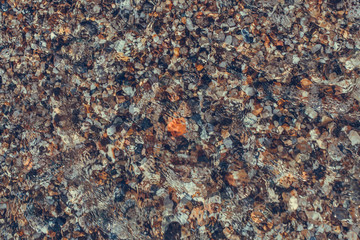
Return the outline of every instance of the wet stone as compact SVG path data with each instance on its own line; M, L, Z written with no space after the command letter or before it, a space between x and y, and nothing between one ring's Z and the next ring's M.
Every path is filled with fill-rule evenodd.
M153 126L153 125L150 120L151 119L145 118L144 118L141 123L140 126L142 130L146 130L151 127Z
M360 5L355 1L315 1L311 0L257 1L191 0L157 1L124 0L104 1L18 1L2 0L0 4L0 215L0 239L291 239L357 239L359 234L358 220L360 200L359 153L360 140L359 27Z

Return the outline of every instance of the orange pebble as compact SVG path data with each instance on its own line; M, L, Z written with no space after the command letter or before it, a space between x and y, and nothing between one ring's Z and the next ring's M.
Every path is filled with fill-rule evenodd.
M176 118L174 119L168 123L167 128L167 129L172 135L173 136L178 137L176 136L180 136L186 133L187 132L186 127L186 122L184 118Z

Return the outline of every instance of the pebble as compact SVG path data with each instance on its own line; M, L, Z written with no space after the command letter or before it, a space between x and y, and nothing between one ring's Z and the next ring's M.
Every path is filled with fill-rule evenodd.
M352 145L360 144L360 136L357 131L352 130L350 131L348 136L350 140Z
M312 47L311 51L313 54L320 50L322 47L322 45L321 44L317 44L313 47Z
M247 85L248 86L245 86L244 85L243 90L249 97L250 95L250 97L255 95L255 91L254 88L251 87Z
M245 126L250 127L254 125L257 121L257 117L253 114L252 113L248 113L244 119L244 124Z
M293 64L298 64L300 61L300 57L299 59L298 55L293 55L293 59L292 60Z
M311 119L315 119L318 115L318 114L313 108L309 107L307 107L305 112Z
M229 45L233 44L232 43L232 36L231 35L227 35L225 39L225 43Z
M227 23L229 26L230 27L234 27L236 25L234 19L233 18L229 18L227 21Z
M186 21L186 26L189 31L193 31L194 29L194 27L191 19L189 18L187 18Z
M294 196L292 196L289 201L289 207L290 211L294 211L298 209L298 207L299 207L297 198Z
M110 136L111 136L116 133L116 126L113 125L107 129L107 135Z

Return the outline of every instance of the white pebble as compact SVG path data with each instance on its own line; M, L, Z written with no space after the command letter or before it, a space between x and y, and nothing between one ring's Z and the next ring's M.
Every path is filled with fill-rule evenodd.
M107 129L107 135L109 136L113 136L111 135L115 134L116 130L116 126L113 125L111 126Z
M352 132L351 130L348 136L350 140L352 145L360 144L360 137L358 133L356 131L352 130Z

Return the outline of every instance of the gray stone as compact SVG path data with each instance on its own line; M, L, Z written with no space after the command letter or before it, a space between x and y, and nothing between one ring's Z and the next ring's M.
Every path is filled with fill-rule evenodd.
M234 27L236 25L234 19L233 18L229 18L227 21L227 23L229 26L230 27Z
M232 36L231 35L227 35L225 39L225 43L229 45L233 44L232 43Z
M186 26L189 31L193 31L194 29L193 23L192 22L190 18L187 18L186 21Z

